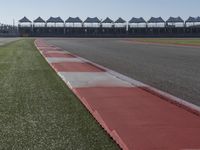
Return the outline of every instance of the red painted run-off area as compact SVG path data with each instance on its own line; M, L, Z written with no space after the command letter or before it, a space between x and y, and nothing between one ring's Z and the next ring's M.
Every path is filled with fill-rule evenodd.
M53 68L57 71L60 72L103 72L106 71L100 68L98 68L88 63L76 62L63 62L59 63L52 63Z
M79 97L81 99L89 105L91 109L90 111L97 111L100 115L103 120L110 131L115 130L126 145L129 149L142 150L170 150L193 149L200 149L200 120L199 116L195 115L168 102L139 88L100 88L81 88L75 89L75 92Z

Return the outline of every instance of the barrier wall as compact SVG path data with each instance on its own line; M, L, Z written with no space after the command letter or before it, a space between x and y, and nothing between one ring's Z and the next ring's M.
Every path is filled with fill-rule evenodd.
M113 28L95 27L80 27L76 28L70 27L20 27L18 28L20 36L39 37L200 37L200 27L163 27L165 28L157 27L133 28L127 27L129 28L122 27L124 28L119 28L111 27Z

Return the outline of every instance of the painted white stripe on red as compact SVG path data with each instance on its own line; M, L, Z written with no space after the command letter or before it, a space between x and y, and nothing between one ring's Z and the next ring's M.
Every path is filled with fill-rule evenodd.
M66 62L83 62L83 61L77 58L61 58L57 57L59 58L55 57L51 58L53 57L48 57L46 58L49 63L53 63Z
M53 50L51 51L45 51L45 53L54 53L67 54L71 54L69 52L65 51Z
M70 85L71 88L91 87L135 87L129 83L124 81L109 74L105 72L60 72L58 73L67 84Z
M40 44L37 46L40 50L41 49L49 47L49 45L45 45Z

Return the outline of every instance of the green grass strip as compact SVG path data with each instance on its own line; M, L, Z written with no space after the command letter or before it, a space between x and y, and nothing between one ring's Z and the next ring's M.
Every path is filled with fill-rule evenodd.
M46 61L42 57L35 47L32 39L23 39L0 47L0 149L35 149L39 150L54 149L59 150L63 149L72 150L88 150L119 149L118 147L101 127L97 123L81 103L66 86L63 82L50 67Z

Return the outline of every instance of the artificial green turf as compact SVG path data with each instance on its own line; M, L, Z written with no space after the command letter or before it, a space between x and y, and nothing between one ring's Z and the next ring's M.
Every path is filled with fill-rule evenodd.
M107 134L98 124L75 96L71 92L62 81L50 67L35 48L32 40L28 39L23 39L0 47L0 149L34 149L39 150L54 149L59 150L63 149L72 150L83 149L87 150L94 149L100 150L109 149L119 149L117 145L113 142Z
M158 43L165 44L178 44L183 45L181 44L188 45L200 46L200 39L198 38L190 38L186 39L170 38L143 38L141 39L137 39L137 41L144 42Z

